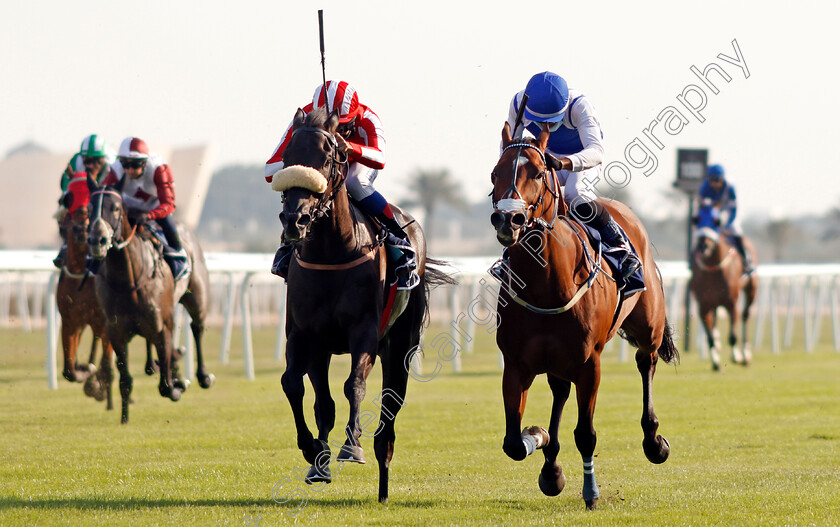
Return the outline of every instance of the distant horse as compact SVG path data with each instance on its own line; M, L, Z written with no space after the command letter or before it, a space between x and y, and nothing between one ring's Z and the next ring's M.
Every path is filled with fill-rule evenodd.
M641 257L647 289L622 300L611 271L601 264L581 227L564 216L565 207L556 174L557 160L544 156L549 134L544 130L536 140L513 139L508 123L502 130L503 152L492 173L494 213L491 218L499 242L509 250L508 270L499 294L497 343L505 359L502 384L506 425L503 451L518 462L542 447L546 459L538 479L540 490L551 497L562 492L566 479L556 460L559 450L558 430L562 411L574 382L578 406L578 423L573 435L584 464L583 498L588 509L595 508L600 494L594 476L593 456L596 444L593 417L601 372L600 353L617 331L638 349L634 358L642 378L643 398L642 426L644 453L652 463L662 463L669 457L670 443L657 433L659 423L652 404L651 386L658 358L670 363L679 359L666 318L664 292L643 225L627 207L615 201L604 204L626 232ZM536 375L546 373L553 400L548 430L535 426L520 428L528 391Z
M698 215L696 241L692 252L690 265L692 273L689 286L697 301L700 315L706 333L713 369L717 372L720 368L720 342L719 335L715 327L717 307L723 306L727 312L730 320L729 344L732 348L732 362L748 366L752 359L747 333L747 325L751 307L755 300L758 287L757 273L743 274L743 261L735 249L718 230L718 223L712 208L703 208ZM757 265L756 252L751 242L744 236L743 241L745 250L750 253L752 262ZM741 318L742 349L737 347L736 326ZM742 292L744 296L743 309L739 305L739 298Z
M387 265L387 253L380 227L362 215L350 201L344 184L348 157L338 151L334 136L338 123L338 114L319 108L305 115L299 109L294 119L292 138L284 153L285 169L273 176L272 188L283 193L283 210L280 216L286 240L298 244L288 275L286 334L286 370L282 377L282 386L292 408L297 432L297 444L311 467L306 482L331 482L329 435L335 424L335 404L330 394L328 371L332 354L350 353L352 366L343 390L351 406L345 441L339 448L338 461L366 463L359 441L362 431L360 407L366 392L366 380L378 356L382 359L383 389L377 400L381 408L380 424L375 430L374 448L379 467L379 502L387 501L389 468L395 441L394 421L404 401L408 377L407 366L420 341L428 308L429 285L451 282L446 275L427 266L425 238L420 227L411 217L395 208L416 250L420 284L409 292L401 291L394 296L393 275ZM315 413L318 435L316 440L307 426L303 411L304 375L308 375L315 392Z
M85 394L101 401L107 398L107 410L113 409L112 392L112 363L113 349L108 340L105 328L105 315L96 298L93 277L88 275L86 265L87 249L86 234L88 223L87 203L88 199L87 187L71 186L64 198L64 205L69 211L65 216L63 222L67 237L66 264L62 267L56 293L56 300L61 319L61 332L64 355L63 375L69 382L85 382L84 389ZM82 333L89 325L93 333L90 356L87 366L78 365L76 356ZM97 342L101 342L102 352L99 371L94 365Z
M209 279L201 248L192 233L180 226L180 236L192 263L192 273L175 283L170 269L152 240L138 234L146 228L130 225L121 195L126 176L115 186L100 187L88 177L88 184L91 194L89 206L90 220L88 243L91 256L104 262L96 275L96 290L98 299L107 314L107 334L116 354L117 367L120 374L120 391L122 399L122 423L128 423L128 407L133 381L128 368L128 342L136 335L141 335L156 347L160 374L159 393L177 402L186 388L185 383L173 375L173 336L175 304L177 300L185 307L191 318L191 327L194 338L197 363L196 376L202 388L209 388L215 382L215 376L207 371L203 361L202 338L208 305ZM148 359L145 371L149 372L150 366Z

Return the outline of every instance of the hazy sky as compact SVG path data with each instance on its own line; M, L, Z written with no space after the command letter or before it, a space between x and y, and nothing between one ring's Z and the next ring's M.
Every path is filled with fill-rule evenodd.
M327 77L349 80L385 125L387 166L375 184L392 201L406 196L404 185L413 170L448 168L475 202L489 193L489 174L497 159L500 132L512 94L523 88L532 74L549 69L560 74L595 103L603 127L608 158L631 168L630 188L637 205L646 213L685 208L685 202L665 195L675 176L676 148L709 147L710 161L725 164L745 214L802 214L840 205L840 176L835 158L840 114L836 57L840 42L836 25L840 12L835 2L623 2L586 2L322 1L145 1L141 2L32 0L4 4L0 21L0 116L0 154L30 138L54 151L73 151L87 133L102 133L115 147L127 134L143 137L153 149L156 143L178 146L210 142L217 167L232 162L261 163L268 158L296 108L307 103L321 78L316 9L325 9ZM655 155L658 165L647 177L625 160L625 148L636 139ZM691 65L703 70L714 61L732 80L708 73L717 95L690 71ZM704 91L703 123L676 98L687 89L686 102L698 106L702 101L691 85ZM736 40L745 68L718 58L719 53L737 59ZM657 117L662 122L651 130L659 146L643 133ZM631 151L639 161L645 153L638 146Z

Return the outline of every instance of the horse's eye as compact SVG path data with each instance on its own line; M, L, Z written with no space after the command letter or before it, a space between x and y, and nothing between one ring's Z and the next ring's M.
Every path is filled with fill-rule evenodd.
M112 212L119 212L120 208L119 204L113 204L112 207Z
M535 177L535 179L540 180L542 180L544 176L544 172L539 172Z

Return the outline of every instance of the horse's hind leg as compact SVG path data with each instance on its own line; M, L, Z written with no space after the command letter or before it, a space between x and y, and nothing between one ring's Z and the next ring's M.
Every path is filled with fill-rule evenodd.
M215 375L207 371L203 356L202 339L204 331L204 312L195 293L188 293L182 297L181 302L184 306L190 315L191 321L191 328L195 344L195 351L197 364L196 377L201 387L205 389L209 388L215 384Z
M365 458L360 442L362 431L360 415L360 409L366 393L366 381L375 361L375 355L364 352L353 352L351 372L344 385L344 393L349 402L350 408L348 423L345 429L347 439L340 452L338 460L361 463L365 463ZM374 340L373 347L377 346Z
M731 357L734 364L743 364L744 361L742 352L739 348L736 332L736 328L740 320L740 315L738 307L737 295L732 303L726 306L726 310L729 317L730 325L729 343L731 348Z
M582 495L587 509L591 510L596 508L599 497L599 491L594 474L594 452L597 441L597 437L593 421L596 399L600 381L600 361L599 356L593 354L590 359L581 369L575 382L578 408L578 421L574 433L576 447L581 455L583 464L584 476Z
M150 339L146 339L146 360L144 370L147 375L151 376L159 372L159 365L154 361L153 352L153 345Z
M83 382L90 376L90 368L81 366L77 364L77 353L80 339L84 326L75 327L72 323L62 322L61 330L62 342L64 354L64 363L63 374L64 378L71 382Z
M121 423L124 424L128 423L129 416L128 412L131 393L133 385L133 380L129 371L128 364L128 355L127 342L113 342L114 354L116 355L116 363L120 376L119 386L120 388L122 411L121 416Z
M745 300L742 312L741 329L742 334L743 364L748 366L752 361L752 353L748 338L748 323L751 307L755 300L756 293L756 289L753 276L750 276L748 282L743 291Z
M564 406L569 396L571 383L549 374L547 379L553 395L551 414L548 429L549 443L543 447L545 462L540 473L538 481L541 491L548 496L556 496L563 490L566 480L561 467L556 461L559 451L559 425Z
M652 395L652 383L658 359L657 351L641 347L636 353L637 370L641 373L643 388L643 412L641 423L644 436L643 443L643 449L647 458L653 463L660 464L667 460L670 452L670 446L667 440L657 433L659 422L653 408Z
M160 371L159 388L159 392L161 396L166 397L175 402L179 401L182 395L182 388L175 385L173 377L173 367L171 326L163 329L154 337L154 344L157 351Z

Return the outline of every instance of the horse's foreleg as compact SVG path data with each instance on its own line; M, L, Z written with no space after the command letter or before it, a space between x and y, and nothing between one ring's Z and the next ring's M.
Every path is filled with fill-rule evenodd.
M521 422L525 407L528 389L533 381L533 376L523 378L519 371L506 362L503 373L502 388L505 414L506 430L503 445L504 452L513 460L520 461L535 452L537 447L536 440L529 434L523 434L520 430Z
M305 392L303 377L306 372L306 361L308 357L308 350L302 350L297 343L300 339L290 336L287 341L286 350L286 357L287 367L281 378L281 385L288 400L294 417L297 434L297 445L308 463L314 464L318 455L322 450L322 444L314 438L307 426L303 409L303 400Z
M559 451L559 426L563 409L570 392L571 383L549 374L548 381L553 396L550 420L548 429L549 443L542 448L545 459L538 481L541 491L548 496L556 496L563 490L566 481L561 465L556 462Z
M104 336L100 339L102 344L102 353L100 361L100 367L97 373L100 385L100 390L104 389L107 402L106 410L113 410L112 386L113 384L113 368L112 366L114 351L113 347L107 337L108 336Z
M637 367L642 377L643 393L643 412L641 423L644 436L643 441L643 448L646 456L651 462L656 464L663 463L669 457L670 449L668 441L663 437L657 434L659 423L653 407L652 396L652 383L659 355L654 351L648 351L641 349L636 352Z
M738 307L737 295L732 303L732 304L726 306L726 310L730 321L730 327L729 342L731 349L731 354L733 363L738 364L743 364L744 360L742 351L739 349L736 328L740 320L740 315Z
M63 322L61 328L61 332L64 355L64 363L63 374L64 378L71 382L83 382L90 376L90 368L81 366L77 364L77 352L80 339L84 326L78 327L74 327L70 324Z
M200 386L205 389L209 388L215 384L215 375L207 371L203 357L202 338L204 330L203 320L196 318L192 318L191 329L195 344L195 354L197 363L196 376Z
M755 299L755 289L748 285L744 292L745 301L741 315L742 318L741 323L743 359L743 365L749 365L752 361L752 353L748 338L748 323L751 307Z
M338 461L344 461L362 463L366 462L360 442L360 437L362 433L362 417L361 406L366 393L366 381L375 361L375 357L369 350L360 352L353 352L351 372L344 386L344 393L350 404L349 418L345 431L347 439L339 454ZM371 343L372 347L371 352L375 350L376 345L375 340ZM367 418L364 424L369 425Z
M594 452L597 441L597 437L593 421L595 406L600 380L600 363L597 355L593 355L581 370L575 383L578 408L578 421L574 433L576 446L582 458L584 477L582 495L588 510L596 508L599 492L594 473Z
M709 352L712 363L713 370L716 371L720 370L720 359L717 340L715 336L716 308L712 307L712 308L701 309L701 317L706 335Z
M316 423L318 430L318 439L326 443L330 433L334 427L335 421L335 403L331 395L328 376L330 361L330 356L327 356L327 361L319 361L313 364L308 373L315 393L315 402L314 407Z
M127 342L123 341L116 342L112 340L113 347L116 358L116 362L120 377L119 385L120 389L122 409L121 419L121 423L126 424L128 421L128 411L131 393L133 385L133 380L130 374L128 364L128 351Z
M98 335L94 334L92 338L91 347L89 357L88 364L95 364L95 359L97 344L100 339Z

